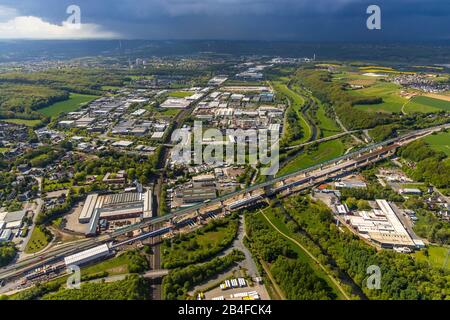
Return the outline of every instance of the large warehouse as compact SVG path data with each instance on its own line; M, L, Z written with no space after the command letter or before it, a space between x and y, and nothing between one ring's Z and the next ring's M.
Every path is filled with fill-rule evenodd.
M152 191L148 188L144 193L132 192L119 193L104 195L93 194L88 196L83 207L78 219L80 223L89 223L89 227L86 233L88 235L95 235L97 230L98 222L103 219L110 221L117 220L135 218L148 219L153 216L153 212L152 208L153 204L152 197Z
M108 244L104 244L99 246L68 256L64 258L65 265L68 266L74 265L79 266L96 260L108 256L111 252Z

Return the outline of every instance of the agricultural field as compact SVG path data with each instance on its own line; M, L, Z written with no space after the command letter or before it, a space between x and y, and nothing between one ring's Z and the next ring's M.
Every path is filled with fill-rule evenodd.
M450 101L447 101L430 97L422 96L417 96L412 98L410 102L405 106L405 110L407 113L420 112L438 112L443 110L450 111Z
M378 82L370 87L358 90L350 91L351 94L356 96L371 97L379 97L383 99L383 103L379 104L369 105L356 105L356 107L363 109L361 110L369 111L390 113L397 112L401 112L403 106L408 100L400 96L401 87L397 85L392 83L384 82Z
M309 167L332 159L341 156L345 151L344 144L339 140L334 140L321 143L316 147L309 147L312 149L307 150L292 160L278 172L278 176L280 176L294 172L298 170L304 169Z
M406 74L410 75L415 74L415 72L411 72L399 71L394 69L390 67L372 66L367 66L365 67L361 67L358 69L362 72L367 73L384 74L382 73L391 74Z
M58 102L52 105L45 108L40 109L39 112L49 117L55 117L62 113L72 112L78 110L81 106L94 100L99 97L96 96L72 93L71 93L69 99L64 101Z
M430 135L423 139L426 142L430 145L433 150L443 152L449 156L450 156L450 133L448 132L445 132L434 135Z
M10 123L24 125L29 127L33 127L40 124L41 122L41 120L35 120L17 119L2 119L1 121Z
M371 76L366 76L359 73L351 72L342 72L344 73L334 74L333 77L333 81L338 81L352 85L358 85L366 87L368 87L376 83L377 79Z

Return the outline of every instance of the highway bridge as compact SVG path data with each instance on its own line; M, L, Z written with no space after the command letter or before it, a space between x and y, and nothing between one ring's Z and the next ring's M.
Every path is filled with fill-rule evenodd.
M268 196L279 194L285 196L306 189L335 177L339 176L387 158L394 154L396 149L401 146L445 128L450 128L450 123L436 127L418 130L390 140L367 146L359 150L296 172L272 179L239 191L222 196L207 203L203 203L175 211L170 214L155 218L126 227L109 234L102 235L96 238L70 243L50 250L46 252L16 263L0 270L0 279L6 279L19 276L28 271L38 266L62 259L68 255L94 247L107 242L115 242L117 238L134 231L143 229L156 224L165 223L172 223L157 230L149 232L144 232L138 236L112 245L113 249L125 245L140 241L167 233L181 224L180 219L187 221L194 219L198 216L207 215L215 210L224 208L229 211L240 209L263 200Z

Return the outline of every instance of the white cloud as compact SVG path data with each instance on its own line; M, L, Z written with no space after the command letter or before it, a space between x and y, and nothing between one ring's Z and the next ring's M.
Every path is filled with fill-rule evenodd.
M90 39L109 39L121 37L116 33L103 30L101 26L94 24L80 24L79 28L74 28L74 26L66 21L59 25L50 23L39 17L31 16L20 16L17 10L13 8L0 5L0 39L19 39L60 40L69 39L67 40Z

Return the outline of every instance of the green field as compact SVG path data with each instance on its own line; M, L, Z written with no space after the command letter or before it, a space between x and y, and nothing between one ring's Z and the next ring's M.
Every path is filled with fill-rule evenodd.
M317 111L316 115L318 123L318 126L322 134L322 137L327 137L335 135L341 132L343 132L342 131L334 120L330 118L326 115L324 106L320 103L319 104L319 108Z
M344 147L343 143L339 140L334 140L325 142L319 144L317 148L313 150L304 152L292 160L278 172L278 176L280 176L294 172L298 170L304 169L309 167L332 159L341 156L344 152Z
M193 93L192 92L184 91L173 91L175 92L170 92L169 95L170 97L181 98L185 98L193 95Z
M442 268L443 268L446 261L446 258L450 250L450 248L446 247L430 246L428 248L428 257L425 255L423 250L419 251L417 251L414 255L417 261L419 261L426 262L435 267ZM450 255L445 266L445 269L450 270Z
M147 109L153 112L155 117L158 118L166 118L168 117L173 118L177 116L182 110L181 109L169 108L161 108L149 107Z
M379 104L369 105L355 105L359 108L368 111L391 113L396 112L401 112L403 106L408 100L399 95L401 90L399 85L395 84L386 82L377 82L377 83L367 88L357 90L349 91L352 95L361 97L379 97L383 99L383 103Z
M296 145L301 144L309 140L312 134L311 128L305 119L300 109L304 106L305 101L302 96L291 90L284 84L280 82L273 82L272 85L276 92L280 93L291 101L291 108L296 111L300 120L300 125L302 129L304 134L302 138L291 142L290 145Z
M201 229L194 233L179 239L175 239L169 242L164 242L161 251L162 266L165 268L172 268L194 263L198 262L217 253L232 242L236 234L238 226L237 220L220 220L221 225L215 225L210 223L206 229Z
M64 101L58 102L52 105L45 108L40 109L39 111L46 116L51 117L55 117L62 113L71 112L78 110L81 106L94 100L99 97L96 96L71 93L69 99Z
M450 101L441 100L424 96L417 96L412 98L410 102L406 105L405 110L407 113L411 112L438 112L443 110L450 111Z
M444 132L434 135L430 135L424 138L424 141L428 143L431 147L433 150L438 151L444 152L448 156L450 156L450 132Z
M41 230L40 228L36 227L33 230L32 234L26 246L24 251L29 254L38 252L45 248L48 244L49 243L46 236Z
M41 120L34 120L16 119L3 119L0 121L11 123L17 124L21 124L26 126L33 127L41 123Z

